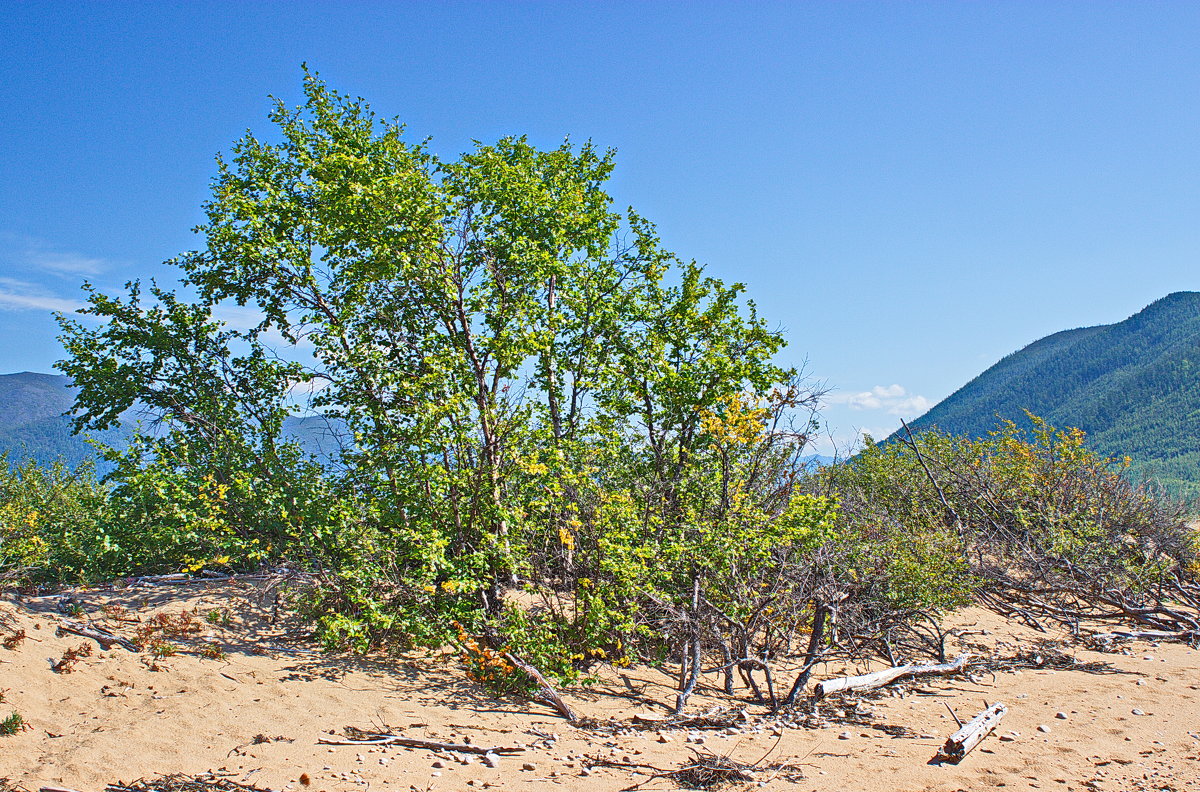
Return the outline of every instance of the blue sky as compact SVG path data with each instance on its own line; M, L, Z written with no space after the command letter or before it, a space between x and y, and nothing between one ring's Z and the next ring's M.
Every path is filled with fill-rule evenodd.
M60 355L49 310L71 308L84 277L109 290L133 277L173 277L161 262L192 246L215 156L249 128L265 131L270 94L298 102L302 61L336 88L366 98L379 113L398 116L446 156L514 132L551 147L567 136L618 149L614 194L657 223L667 246L725 279L744 281L763 313L784 328L790 344L784 357L835 388L825 415L840 440L863 428L879 436L939 400L1009 352L1058 329L1118 321L1171 291L1200 289L1200 3L938 3L564 2L404 3L305 2L9 3L0 35L0 371L47 370Z

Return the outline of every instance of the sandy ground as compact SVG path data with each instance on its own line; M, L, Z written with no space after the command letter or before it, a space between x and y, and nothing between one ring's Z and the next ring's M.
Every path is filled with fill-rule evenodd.
M1122 654L1069 649L1081 662L1106 661L1115 673L1036 669L911 682L858 705L870 711L872 724L780 728L763 706L703 689L688 709L744 706L750 718L737 729L642 731L612 735L575 729L538 704L496 699L467 680L453 657L361 658L321 654L283 619L272 624L273 598L256 583L238 582L72 593L86 616L130 637L155 614L191 613L200 631L171 641L182 651L160 660L116 648L102 652L93 640L55 632L62 618L59 600L8 595L0 600L0 640L23 630L28 637L0 650L0 718L19 711L30 728L0 739L0 777L31 790L48 784L91 792L111 783L170 773L220 773L235 781L286 792L353 790L575 789L620 791L644 780L646 790L677 788L671 779L653 779L627 768L597 766L600 759L675 770L701 750L748 762L792 764L791 772L759 771L759 788L846 792L850 790L1200 790L1200 654L1183 644L1127 644ZM670 677L655 669L627 669L587 690L570 691L569 702L585 715L629 719L636 713L664 712L672 697ZM348 725L437 740L525 748L488 766L481 757L393 747L327 746L317 740ZM955 728L950 708L964 721L997 700L1010 708L1000 727L958 766L932 761L940 745ZM1011 653L1046 637L982 611L966 611L956 620L976 633L963 640L989 643ZM94 650L63 674L51 668L69 649L88 645ZM831 701L820 705L834 719L846 702ZM205 645L219 646L223 656L202 657ZM840 668L824 668L816 678L838 675ZM883 729L903 726L907 733L896 737Z

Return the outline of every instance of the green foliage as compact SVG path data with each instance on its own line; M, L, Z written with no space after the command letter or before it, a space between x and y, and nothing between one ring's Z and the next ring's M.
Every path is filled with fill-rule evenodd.
M137 403L161 425L124 452L110 451L116 532L106 545L140 569L253 564L278 555L299 556L322 576L305 600L327 645L358 648L444 642L453 621L481 634L500 628L530 656L599 657L627 651L669 607L688 601L697 579L716 596L735 577L752 575L821 519L798 500L783 523L773 520L789 503L777 480L802 444L735 459L730 445L755 446L765 430L754 418L734 437L713 437L737 405L762 402L791 375L769 362L783 342L742 298L742 286L725 284L662 250L653 227L636 213L615 213L604 189L614 158L588 144L539 151L522 138L505 138L448 161L405 139L402 127L306 75L303 107L275 106L276 138L244 137L219 165L202 227L205 248L175 260L196 299L132 282L123 298L89 289L87 310L100 324L62 320L68 358L60 367L77 383L78 428L105 429ZM338 469L320 470L281 438L283 421L296 410L310 410L347 429ZM518 579L555 602L543 610L513 610L505 594ZM248 330L232 329L215 318L229 302L255 309L262 322ZM775 402L811 405L812 400L793 389ZM718 558L731 543L746 552L725 563Z
M850 464L808 481L800 461L820 395L771 360L784 344L742 292L663 250L652 225L632 211L617 213L605 188L614 157L587 144L540 151L523 138L506 138L447 161L405 138L403 128L306 74L302 107L275 106L273 138L244 137L219 164L198 250L175 260L192 297L132 282L120 297L87 288L89 321L61 320L69 357L59 366L78 385L77 428L110 429L135 405L148 412L155 431L141 431L126 450L107 449L108 491L88 573L256 566L285 559L315 573L315 585L295 595L327 647L360 651L458 643L474 678L493 687L528 691L529 682L504 655L511 652L560 680L578 680L593 663L677 660L696 671L701 650L752 663L787 652L833 604L883 632L963 603L973 587L962 534L930 496L918 466L898 448L870 449ZM344 430L336 465L318 465L283 435L287 418L313 414ZM257 316L259 324L239 331L218 319L232 304Z
M96 559L93 542L104 532L109 516L108 491L96 481L91 467L87 463L72 471L60 462L44 468L31 461L12 463L0 455L0 579L37 580L49 578L79 582L106 571L101 560Z
M860 523L884 534L896 525L905 539L898 545L879 535L866 544L875 552L882 552L903 569L909 558L920 561L916 578L905 574L900 589L915 592L917 603L927 598L919 593L935 580L961 579L977 586L1005 588L1035 586L1046 592L1120 591L1135 593L1163 583L1171 575L1184 573L1195 563L1195 536L1187 526L1185 506L1147 488L1133 486L1124 475L1128 462L1106 458L1089 449L1082 430L1057 430L1035 415L1026 415L1026 428L1007 420L981 440L927 431L885 446L870 444L855 459L824 474ZM963 576L969 564L971 577Z

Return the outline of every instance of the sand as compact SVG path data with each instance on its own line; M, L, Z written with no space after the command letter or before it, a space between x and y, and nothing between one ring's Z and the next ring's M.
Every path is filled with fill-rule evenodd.
M99 792L106 784L171 773L216 773L235 781L286 792L352 790L425 790L506 789L620 790L645 780L647 790L678 788L670 779L650 779L627 768L594 766L599 758L674 770L702 750L748 762L793 764L791 773L758 772L759 788L846 792L850 790L1200 790L1200 654L1184 644L1127 643L1122 653L1068 649L1081 662L1104 661L1117 673L1035 669L911 682L865 703L875 725L907 728L903 737L872 726L831 723L821 728L773 728L765 707L706 687L688 709L743 706L749 719L740 729L610 735L574 729L541 704L497 698L468 680L453 655L429 653L393 658L324 654L309 642L302 627L277 614L273 593L254 580L176 586L69 592L87 616L127 636L156 614L190 613L200 631L171 641L182 651L159 660L119 648L103 651L91 639L55 633L63 615L59 599L7 595L0 600L0 639L23 629L28 638L0 651L0 719L16 710L29 722L29 729L0 739L0 777L31 790L47 785ZM673 699L669 674L652 668L608 670L593 688L568 691L570 705L590 717L630 718L636 713L662 713ZM526 749L488 766L478 757L394 747L327 746L317 742L347 726L392 731L414 737ZM944 739L957 728L949 709L964 721L997 700L1010 708L999 728L957 766L932 761ZM954 619L974 633L964 639L1015 651L1047 637L983 611L967 610ZM60 674L51 668L68 650L87 644L95 651ZM121 606L128 621L104 621L102 607ZM817 679L857 669L821 668ZM219 646L224 656L201 656L209 645ZM834 700L821 706L831 715L841 706Z

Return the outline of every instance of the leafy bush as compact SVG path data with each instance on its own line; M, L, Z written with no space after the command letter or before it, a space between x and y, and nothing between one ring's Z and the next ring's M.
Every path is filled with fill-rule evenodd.
M82 582L102 571L95 554L97 539L103 536L109 524L108 490L96 481L93 468L86 464L72 471L60 462L43 468L32 461L11 464L6 457L0 456L0 580L11 579L31 581L52 579Z
M918 609L928 609L947 593L951 603L973 590L1006 612L1029 611L1052 615L1118 613L1162 605L1163 588L1180 576L1192 576L1197 556L1196 536L1187 523L1188 506L1151 488L1132 484L1125 475L1129 460L1110 460L1088 449L1083 433L1076 429L1057 430L1031 414L1029 429L1006 421L986 439L974 440L929 431L883 446L869 443L857 457L822 474L825 484L837 492L846 514L872 536L863 546L887 558L886 566L901 574L885 586L890 600L898 593Z

